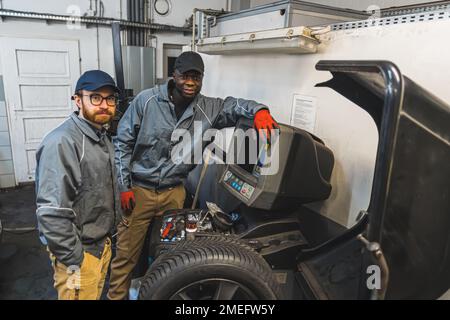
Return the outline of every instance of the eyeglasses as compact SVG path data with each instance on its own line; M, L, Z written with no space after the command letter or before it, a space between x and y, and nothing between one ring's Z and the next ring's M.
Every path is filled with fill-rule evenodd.
M95 106L99 106L102 104L103 100L106 100L106 103L107 105L112 107L117 105L119 100L117 96L113 95L112 95L105 97L104 97L99 94L94 94L96 93L89 95L81 95L84 96L88 96L90 99L91 104Z

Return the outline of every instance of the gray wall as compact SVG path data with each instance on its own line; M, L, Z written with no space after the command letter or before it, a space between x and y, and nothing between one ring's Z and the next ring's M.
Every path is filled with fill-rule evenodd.
M99 68L114 76L113 53L110 28L103 26L98 27L81 25L80 29L68 29L64 23L46 23L45 21L5 18L0 24L0 37L17 38L75 40L79 42L80 64L80 72ZM57 14L63 14L74 13L69 10L73 4L79 6L81 16L88 12L90 0L60 0L56 1L48 0L39 1L31 0L0 0L0 7L6 9ZM0 97L0 188L15 186L10 141L8 130L7 109L4 102L5 95L2 90ZM194 7L199 8L213 8L217 9L226 8L227 0L212 0L208 1L200 0L172 0L172 11L166 16L159 16L153 13L153 22L179 26L183 26L192 13ZM162 77L163 71L163 44L170 44L187 45L191 39L190 34L170 33L156 33L157 39L153 44L156 48L156 69L158 78ZM108 0L102 0L105 6L105 17L126 18L126 1ZM7 77L2 71L2 63L8 63L0 61L0 77ZM10 132L13 137L14 132Z
M46 23L46 21L5 18L0 24L0 37L17 38L69 40L75 40L79 42L80 64L80 72L99 68L114 76L113 53L112 49L110 28L105 26L96 27L92 26L81 25L80 29L68 29L65 23ZM11 141L10 136L15 133L9 132L7 106L4 99L8 97L8 92L4 92L3 86L6 75L3 71L2 63L8 63L0 60L0 188L15 187L14 165L12 158ZM36 1L32 0L2 0L1 4L3 9L43 12L57 14L68 14L69 5L78 5L83 15L89 7L89 0ZM105 7L105 16L117 18L124 14L120 7L119 1L113 0L103 0Z
M4 77L0 76L0 188L11 187L15 185L13 165L11 148L9 135L6 106L4 90L3 85L3 78Z
M43 0L39 1L33 0L2 0L1 3L4 9L9 9L13 10L37 12L42 13L62 14L63 15L72 13L71 8L75 6L79 7L81 15L85 14L90 15L94 13L89 11L90 4L90 0ZM126 16L126 1L110 0L102 0L104 7L104 12L103 16L106 17L118 18ZM97 1L97 15L99 15L99 6ZM94 5L96 1L92 1L93 5L93 10L95 10Z

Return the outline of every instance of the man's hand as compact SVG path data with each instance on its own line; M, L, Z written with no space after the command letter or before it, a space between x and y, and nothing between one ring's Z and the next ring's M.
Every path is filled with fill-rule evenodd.
M270 141L270 130L273 129L279 129L279 125L277 123L272 117L270 114L269 110L265 109L263 109L258 111L255 115L254 120L254 128L260 133L262 129L262 132L266 135L268 140Z
M134 209L135 205L135 197L133 191L129 190L131 191L121 192L121 206L123 210L127 212L131 212Z

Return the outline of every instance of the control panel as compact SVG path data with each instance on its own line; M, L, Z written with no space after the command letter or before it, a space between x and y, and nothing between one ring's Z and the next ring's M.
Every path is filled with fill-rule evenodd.
M254 192L255 188L255 187L242 180L231 172L231 171L227 170L225 173L224 178L224 182L233 189L241 195L248 199L250 199Z

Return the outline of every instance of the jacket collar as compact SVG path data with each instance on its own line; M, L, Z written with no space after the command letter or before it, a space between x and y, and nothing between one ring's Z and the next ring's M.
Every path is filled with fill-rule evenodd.
M159 98L167 102L171 102L170 101L168 94L169 83L174 80L170 79L163 84L159 85Z
M82 132L85 135L89 137L95 141L95 142L99 142L100 138L97 132L101 134L101 130L96 129L85 120L79 117L79 112L75 110L70 116L77 126Z

